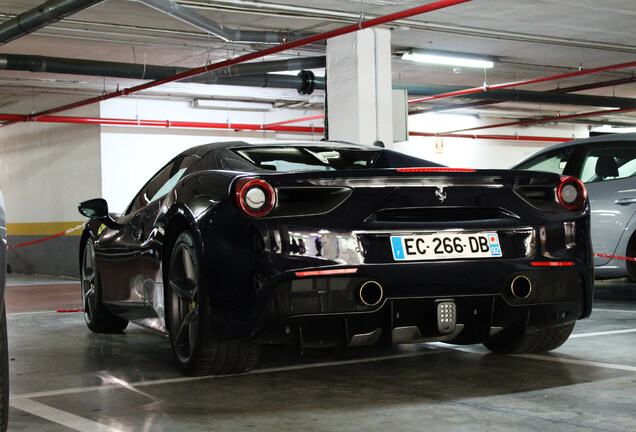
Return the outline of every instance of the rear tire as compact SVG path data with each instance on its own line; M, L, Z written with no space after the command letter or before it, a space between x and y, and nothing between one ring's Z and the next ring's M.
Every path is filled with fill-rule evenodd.
M493 352L507 354L540 353L549 351L557 348L564 344L569 337L573 330L575 323L547 328L518 336L506 334L505 330L493 336L484 342L484 346Z
M178 236L171 253L165 280L166 327L168 330L173 351L183 373L190 376L200 376L220 374L232 374L244 372L254 367L258 360L260 345L245 341L218 342L212 330L212 314L209 305L208 291L205 287L199 256L193 237L189 232L185 231Z
M82 254L81 279L81 286L85 320L88 327L91 331L98 333L120 333L128 326L128 321L115 315L107 309L102 300L102 289L100 281L98 269L95 259L95 249L90 239L88 239L85 244Z
M626 252L626 257L636 258L636 234L634 234L628 243L628 246ZM631 282L636 282L636 261L627 260L626 265L628 273L628 276Z

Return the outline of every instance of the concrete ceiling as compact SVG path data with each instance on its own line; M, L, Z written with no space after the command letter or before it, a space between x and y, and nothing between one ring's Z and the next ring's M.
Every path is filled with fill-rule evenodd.
M418 65L395 56L393 62L393 81L424 86L447 86L472 87L521 80L628 62L636 60L636 2L632 0L615 0L603 2L596 0L475 0L391 24L393 51L397 53L409 48L421 48L489 55L500 59L484 76L484 70L455 69L451 67ZM176 19L133 0L106 0L101 3L0 46L0 54L23 54L169 66L196 67L264 48L264 44L228 43ZM367 19L419 6L424 2L408 0L328 0L319 2L307 0L260 1L226 0L183 0L179 4L231 29L282 32L320 33L359 21L361 14ZM39 93L59 93L80 99L119 87L127 87L141 82L107 77L85 77L17 71L0 71L0 112L8 112L1 107L29 106L29 100ZM468 108L462 110L485 116L492 115L523 118L556 113L569 114L598 110L598 106L580 106L549 103L505 102ZM526 86L522 90L540 91L632 77L636 67ZM0 0L0 23L41 4L44 0ZM583 94L636 98L636 82L577 92ZM316 44L264 59L313 56L324 54L324 45ZM170 84L168 90L155 89L156 94L175 93L184 97L194 97L202 86L183 87L180 93L178 84ZM475 101L475 99L452 98L418 105L419 110ZM636 123L636 113L622 113L602 118L626 124ZM42 106L37 109L48 109L54 106Z

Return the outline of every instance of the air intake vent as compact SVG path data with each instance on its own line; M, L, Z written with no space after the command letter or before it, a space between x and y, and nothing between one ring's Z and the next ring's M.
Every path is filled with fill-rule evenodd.
M463 221L477 221L509 219L520 219L515 214L500 208L451 207L434 207L430 208L396 209L388 209L377 212L367 219L368 221L404 223L423 222L440 222Z

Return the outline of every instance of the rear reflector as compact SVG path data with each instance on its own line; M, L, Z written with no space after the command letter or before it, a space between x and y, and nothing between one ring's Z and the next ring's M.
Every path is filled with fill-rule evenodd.
M297 277L323 276L331 275L350 274L356 273L359 270L356 268L348 268L346 269L320 270L315 271L311 271L297 272L295 273Z
M540 267L554 267L569 266L573 266L575 262L557 261L534 261L536 262L531 262L531 266Z
M430 168L398 168L397 171L400 172L476 172L476 169L462 168L457 168L435 167Z

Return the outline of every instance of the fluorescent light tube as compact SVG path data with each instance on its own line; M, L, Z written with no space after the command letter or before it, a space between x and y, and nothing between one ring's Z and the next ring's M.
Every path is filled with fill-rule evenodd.
M413 52L407 52L402 55L402 59L407 60L424 63L446 65L460 67L485 68L490 68L494 67L494 61L485 58L471 57L464 57L459 54L432 53L412 51Z

